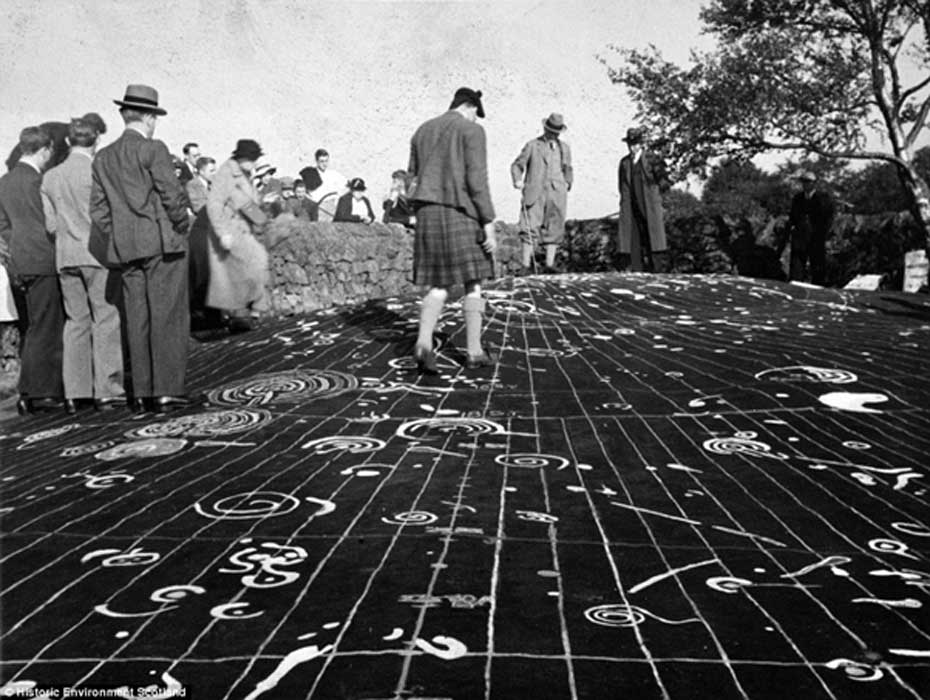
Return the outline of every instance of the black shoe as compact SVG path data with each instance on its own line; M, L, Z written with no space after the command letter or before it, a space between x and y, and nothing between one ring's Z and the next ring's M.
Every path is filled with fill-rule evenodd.
M125 396L114 396L110 397L94 398L94 408L98 411L103 411L110 410L126 406L127 402Z
M228 329L231 334L235 334L247 332L253 330L253 324L251 318L239 317L232 317L228 320L227 325Z
M32 413L31 401L27 398L21 397L17 402L16 406L17 408L17 413L22 416Z
M65 412L69 415L75 415L78 409L77 399L65 399L64 404Z
M439 374L436 353L432 350L425 350L421 348L415 348L414 355L417 365L418 371L423 374L434 375Z
M481 354L474 356L468 355L465 362L465 368L470 370L488 367L493 367L496 363L496 358L487 352L483 350Z
M183 408L191 405L192 401L188 397L182 396L159 396L153 398L152 403L156 412L166 412L178 408Z
M134 413L143 413L147 412L152 409L148 407L146 399L143 397L133 397L129 403L130 410Z
M40 397L36 398L25 399L29 405L29 413L44 412L62 409L63 405L64 405L62 399L51 397Z

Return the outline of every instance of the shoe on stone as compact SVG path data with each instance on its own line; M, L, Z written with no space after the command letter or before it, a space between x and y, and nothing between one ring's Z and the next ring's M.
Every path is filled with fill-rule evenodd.
M173 409L187 407L193 403L191 399L185 396L158 396L151 399L155 412L167 412Z
M437 375L439 372L436 354L433 350L417 347L414 351L414 359L416 360L418 371L423 374Z
M62 398L50 397L27 398L30 413L43 412L62 409L64 403Z
M465 362L465 368L469 370L487 367L493 367L496 363L496 359L486 351L482 351L479 355L468 355Z
M126 396L111 396L109 397L94 398L94 408L98 411L104 411L127 406Z
M231 317L226 325L231 334L237 334L251 331L254 327L252 319L248 317Z

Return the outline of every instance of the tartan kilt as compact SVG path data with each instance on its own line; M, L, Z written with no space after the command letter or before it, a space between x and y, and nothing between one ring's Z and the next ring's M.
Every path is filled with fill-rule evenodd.
M472 281L479 281L494 277L492 256L484 251L478 241L483 232L483 226L456 208L438 204L425 204L417 208L413 266L414 284L444 288Z

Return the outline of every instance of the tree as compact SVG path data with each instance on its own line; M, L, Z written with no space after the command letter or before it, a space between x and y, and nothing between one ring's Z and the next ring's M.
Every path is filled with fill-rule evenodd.
M713 167L703 189L701 200L706 212L712 216L726 216L738 218L763 218L784 213L790 200L789 189L783 178L773 175L767 174L750 161L740 160L724 160Z
M696 196L689 192L680 189L672 188L665 192L662 197L664 214L665 218L669 220L681 219L694 216L700 213L702 209L700 200Z
M859 170L848 172L841 179L838 190L841 194L840 198L848 207L851 212L857 214L875 214L902 211L909 207L897 175L896 168L893 164L878 161L871 163ZM915 152L913 164L919 175L926 181L930 181L930 147L924 147Z
M664 59L657 49L629 50L610 47L622 57L619 65L608 68L612 81L626 87L637 108L637 117L658 139L659 145L676 174L706 174L709 162L719 157L748 159L759 153L776 150L791 151L832 159L868 159L893 165L910 212L930 239L930 187L914 166L914 147L930 116L930 4L925 0L712 0L700 13L705 29L719 40L714 51L692 54L690 67L682 68ZM866 149L866 135L878 132L888 146L879 150ZM920 76L906 85L905 75L908 64L918 68Z

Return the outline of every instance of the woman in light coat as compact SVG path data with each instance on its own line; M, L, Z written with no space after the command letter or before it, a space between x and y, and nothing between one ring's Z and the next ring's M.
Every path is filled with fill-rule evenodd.
M262 154L259 144L251 140L240 140L230 159L221 165L214 176L207 203L207 211L213 231L208 249L210 279L206 299L207 306L219 309L228 314L230 331L237 332L251 329L251 316L257 316L260 311L267 309L266 284L268 277L268 253L253 233L265 223L266 218L259 205L259 197L251 182L251 175L256 161Z

